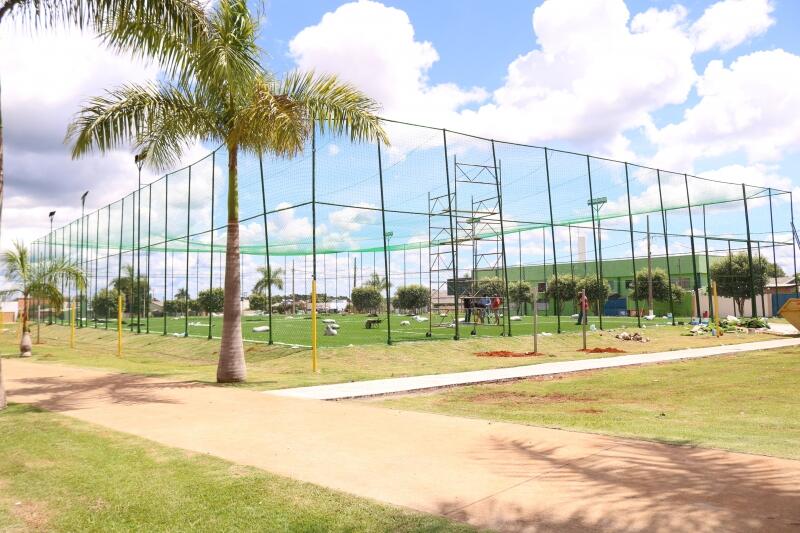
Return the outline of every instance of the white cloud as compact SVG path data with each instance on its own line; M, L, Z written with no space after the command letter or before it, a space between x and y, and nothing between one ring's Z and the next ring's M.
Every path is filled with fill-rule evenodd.
M800 93L793 88L800 86L800 56L779 49L770 51L759 51L737 58L728 68L719 60L711 61L697 85L697 91L700 101L693 107L686 110L682 121L650 132L651 140L660 147L655 162L668 168L689 168L696 159L744 153L750 161L769 161L779 159L785 152L800 145Z
M701 52L717 48L723 51L729 50L751 38L764 33L776 21L770 16L774 8L770 0L722 0L708 7L703 14L691 27L691 33L694 40L696 49Z
M623 0L548 0L534 11L532 23L540 47L517 58L509 66L505 84L493 92L491 101L486 102L488 92L479 88L465 89L451 83L430 85L427 74L439 57L432 43L416 41L413 25L404 11L367 0L346 4L323 16L320 22L299 32L289 45L298 67L337 72L383 104L385 115L503 139L536 143L555 140L581 141L588 148L599 147L608 155L631 155L623 131L650 123L649 113L665 105L684 102L696 77L691 58L694 44L681 26L687 12L682 7L663 11L652 9L632 20ZM484 103L476 110L468 106Z
M430 42L416 40L414 28L405 12L370 0L365 0L342 5L334 11L325 14L318 24L303 29L289 43L290 52L300 69L311 69L322 72L335 73L345 80L354 84L382 104L384 115L411 121L437 122L463 105L484 100L488 94L481 88L463 89L451 83L430 85L427 72L440 57Z
M650 113L668 104L678 104L685 100L696 77L691 59L692 43L678 25L686 14L684 10L657 11L652 9L630 21L630 13L622 0L548 0L533 12L533 27L540 47L512 61L505 84L494 92L493 102L480 108L472 117L476 126L488 134L501 132L507 138L536 143L555 140L577 141L588 148L597 146L606 153L624 150L627 143L619 138L622 131L648 124Z
M358 202L354 207L347 207L331 212L328 217L333 227L346 232L354 232L358 231L366 224L370 224L376 221L378 217L378 211L375 210L377 206L362 202Z

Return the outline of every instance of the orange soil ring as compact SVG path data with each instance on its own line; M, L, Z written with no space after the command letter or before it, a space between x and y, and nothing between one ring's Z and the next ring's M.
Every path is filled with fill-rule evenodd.
M514 352L503 350L497 350L499 351L494 351L476 352L475 355L479 357L527 357L542 356L545 354L538 352Z
M601 348L581 349L577 351L588 353L625 353L625 351L617 348L611 347L607 347L605 348Z

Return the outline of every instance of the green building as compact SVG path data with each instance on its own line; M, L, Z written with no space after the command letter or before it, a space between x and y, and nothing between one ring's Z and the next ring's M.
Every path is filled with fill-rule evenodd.
M636 309L636 303L632 297L634 265L631 259L611 259L602 261L602 277L610 287L610 294L604 309L604 315L617 316L630 313ZM675 316L691 316L693 307L694 271L696 267L699 288L704 291L707 284L707 263L704 255L696 255L694 266L691 254L669 255L669 265L672 282L685 290L681 301L673 303ZM547 265L508 266L508 282L522 280L537 284L538 293L543 294L546 288L547 281L553 274L553 264ZM571 277L596 276L595 261L582 261L557 265L558 276ZM540 313L555 314L555 302L540 298L538 308ZM477 280L503 275L499 269L480 269L475 272ZM655 315L665 315L670 312L670 301L654 301L654 311ZM667 271L667 257L659 257L651 258L652 268ZM561 315L569 315L577 312L574 302L561 302ZM647 268L647 258L636 258L635 265L636 272ZM647 313L647 301L639 301L639 309ZM709 257L710 263L723 258L718 256ZM532 310L528 304L523 312L530 314ZM706 298L705 293L701 291L701 298Z

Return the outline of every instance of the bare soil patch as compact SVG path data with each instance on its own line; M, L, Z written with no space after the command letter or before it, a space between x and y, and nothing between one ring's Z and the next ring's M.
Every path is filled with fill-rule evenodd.
M601 353L625 353L625 351L617 348L611 347L600 348L599 346L595 348L587 349L581 349L577 351L588 353L594 353L592 354Z
M529 357L544 356L545 354L538 352L515 352L504 350L497 350L495 351L490 351L476 352L475 355L479 357Z
M592 402L597 400L596 398L570 394L554 393L539 395L513 391L497 391L493 392L484 392L471 397L470 400L479 403L500 403L511 402L519 404L542 403Z

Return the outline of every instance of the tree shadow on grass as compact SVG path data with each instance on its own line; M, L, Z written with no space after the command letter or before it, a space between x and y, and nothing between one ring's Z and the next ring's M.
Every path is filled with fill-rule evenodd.
M161 393L173 389L194 388L204 386L198 383L173 381L155 381L144 376L128 374L111 374L75 381L59 377L9 379L9 393L17 401L23 401L50 411L63 411L80 409L96 405L98 401L109 401L114 404L128 405L157 403L162 404L173 404L178 402ZM21 399L25 397L33 397L30 401Z
M509 456L516 458L490 466L506 473L515 468L519 471L520 484L472 503L440 502L438 513L458 520L509 531L800 531L800 462L761 456L729 453L717 450L626 440L620 440L583 457L566 458L561 446L495 439L491 456ZM519 468L529 463L532 469Z

